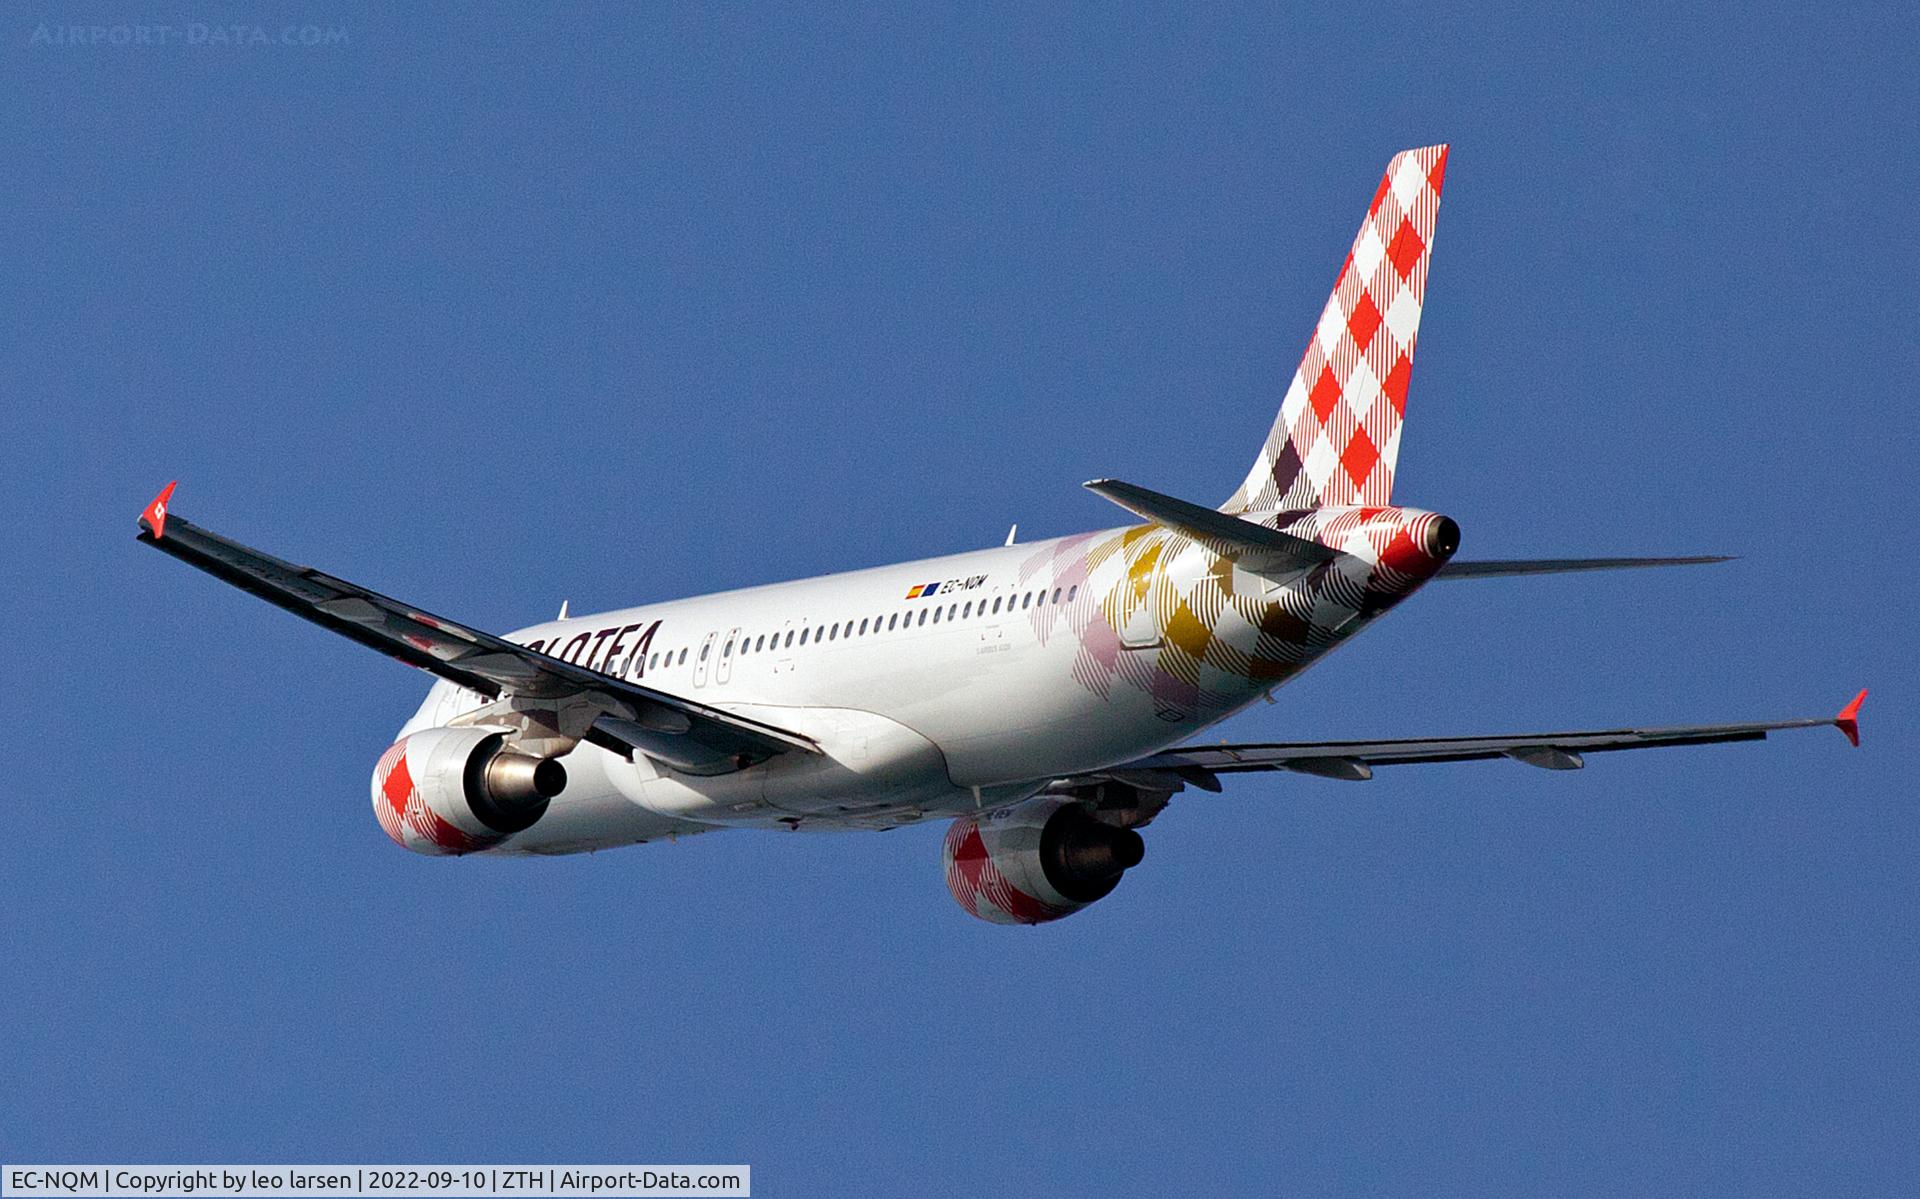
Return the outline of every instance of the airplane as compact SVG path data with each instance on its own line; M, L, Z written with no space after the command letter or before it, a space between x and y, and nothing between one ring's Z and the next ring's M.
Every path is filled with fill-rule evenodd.
M574 617L494 635L229 540L170 513L171 482L139 516L139 540L334 632L437 676L423 703L375 765L370 796L379 825L399 845L421 854L571 854L726 829L882 830L947 819L941 857L947 886L965 912L993 923L1034 925L1062 918L1106 897L1145 856L1141 830L1187 788L1218 793L1226 776L1263 770L1362 782L1381 766L1502 759L1549 770L1579 769L1589 753L1763 739L1776 731L1833 724L1857 747L1862 691L1837 716L1756 723L1393 740L1203 744L1194 735L1264 698L1430 582L1725 561L1721 556L1458 561L1459 525L1441 513L1393 504L1391 492L1448 146L1404 150L1390 160L1269 433L1242 485L1219 507L1207 507L1109 478L1084 484L1143 523L869 569Z

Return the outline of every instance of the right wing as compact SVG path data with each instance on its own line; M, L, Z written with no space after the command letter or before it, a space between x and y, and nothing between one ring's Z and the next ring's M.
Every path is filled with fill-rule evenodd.
M432 614L354 584L246 547L168 513L174 483L170 483L141 515L139 540L316 624L474 692L505 702L512 715L566 746L585 739L629 758L637 751L688 774L727 774L784 752L821 752L811 738L570 663Z
M1378 766L1505 759L1548 769L1579 769L1587 753L1759 740L1776 731L1833 725L1856 747L1859 743L1859 712L1867 693L1864 689L1836 716L1767 722L1646 729L1593 730L1495 736L1328 742L1197 745L1180 747L1062 781L1068 787L1106 779L1152 789L1179 790L1182 781L1210 791L1220 791L1219 774L1281 770L1351 781L1367 781Z

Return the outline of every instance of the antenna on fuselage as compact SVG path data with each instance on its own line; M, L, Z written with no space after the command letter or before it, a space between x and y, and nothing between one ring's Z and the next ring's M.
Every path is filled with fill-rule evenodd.
M556 620L566 620L568 617L568 609L569 601L564 599L563 600Z
M1014 545L1018 528L1017 522L1011 526L1004 544L1006 546L1010 546Z

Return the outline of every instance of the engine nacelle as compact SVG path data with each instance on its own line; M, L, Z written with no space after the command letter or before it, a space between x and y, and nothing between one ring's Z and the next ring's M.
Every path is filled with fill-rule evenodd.
M372 802L379 824L396 843L414 852L436 855L457 855L488 849L535 824L566 784L566 770L557 759L534 757L508 749L504 733L498 729L445 727L424 730L399 740L382 755L372 777Z
M1126 870L1142 861L1144 846L1138 832L1101 822L1083 802L1042 796L1007 808L956 819L944 840L943 861L947 884L956 901L971 915L999 924L1034 924L1062 918L1110 894Z

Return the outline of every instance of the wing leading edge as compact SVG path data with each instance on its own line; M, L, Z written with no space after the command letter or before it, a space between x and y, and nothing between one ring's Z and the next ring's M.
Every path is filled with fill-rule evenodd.
M725 774L783 752L820 752L810 738L555 658L422 610L316 570L281 560L197 526L169 512L172 483L141 513L139 540L294 614L391 657L504 703L503 713L526 724L529 733L569 745L583 739L629 757L637 751L689 774Z
M1495 736L1389 740L1243 744L1179 747L1067 782L1071 784L1107 778L1136 785L1190 783L1207 790L1219 791L1219 774L1280 770L1352 781L1370 780L1374 767L1426 763L1508 759L1543 768L1565 770L1583 767L1585 754L1647 748L1685 746L1765 739L1772 732L1823 726L1837 727L1855 747L1859 744L1859 711L1868 692L1864 689L1836 716L1741 724L1685 726L1671 728L1595 730Z

